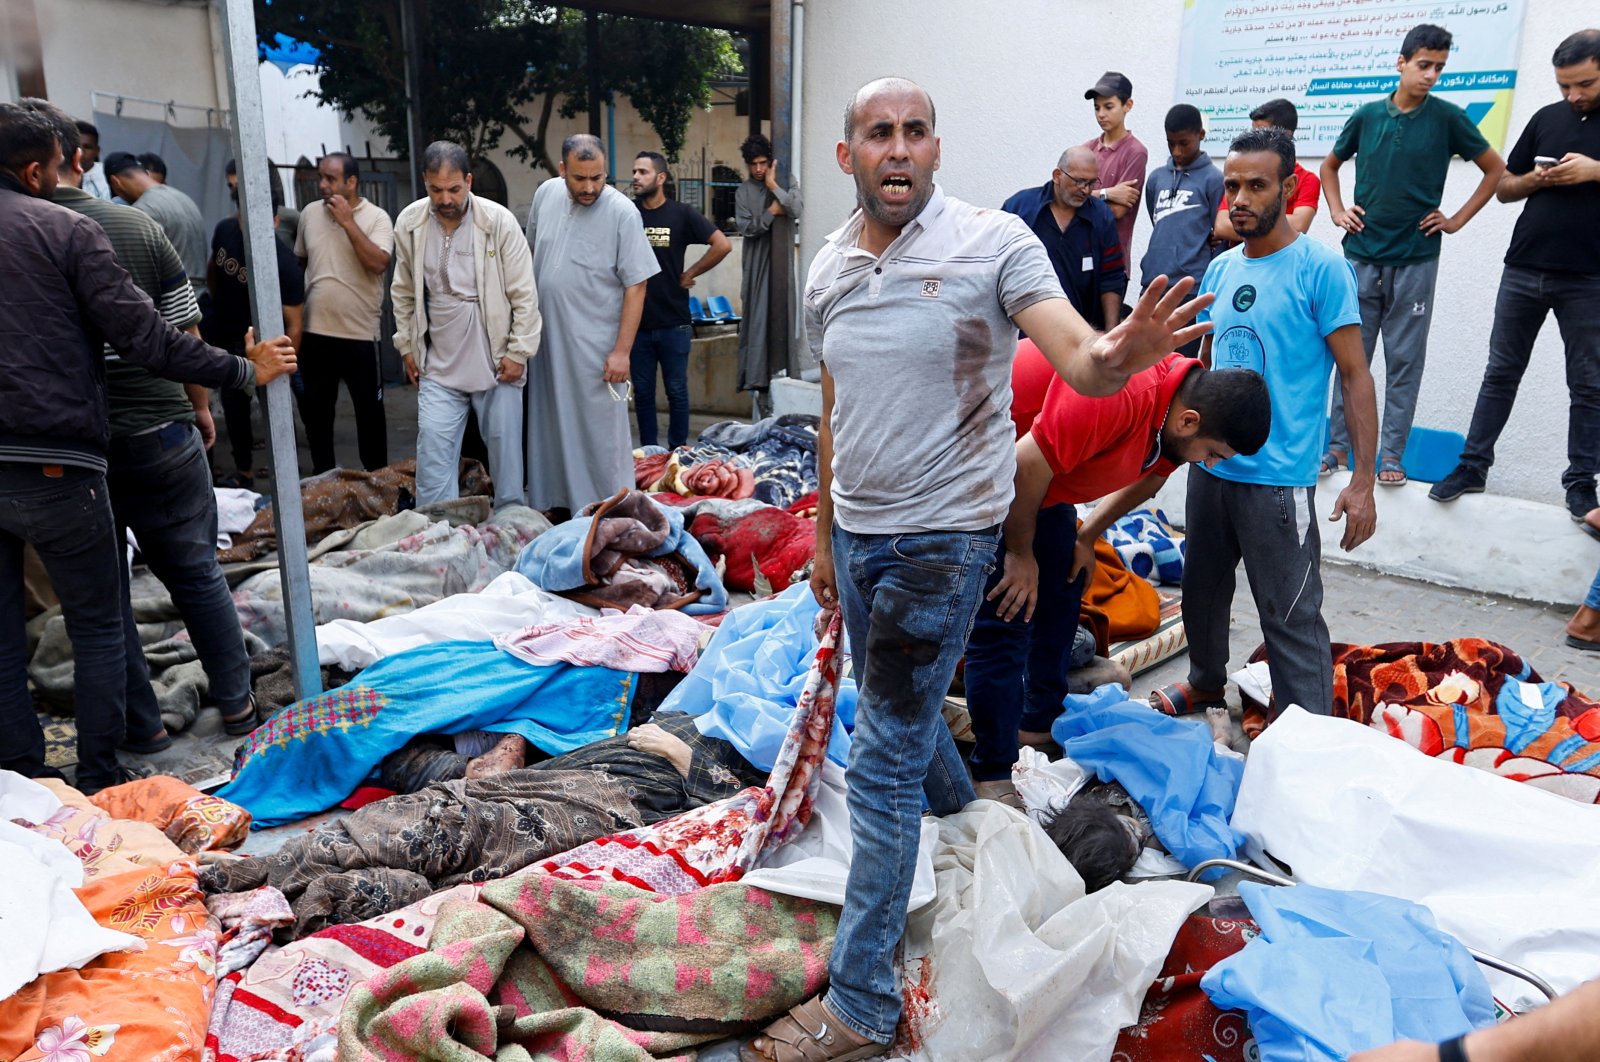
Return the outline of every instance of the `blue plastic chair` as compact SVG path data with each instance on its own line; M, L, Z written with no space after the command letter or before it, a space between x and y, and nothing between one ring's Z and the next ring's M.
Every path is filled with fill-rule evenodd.
M721 295L710 296L709 303L711 313L714 320L724 323L737 323L743 319L733 311L729 297Z
M712 322L715 318L708 314L697 296L689 295L689 306L692 322L696 324L703 324Z

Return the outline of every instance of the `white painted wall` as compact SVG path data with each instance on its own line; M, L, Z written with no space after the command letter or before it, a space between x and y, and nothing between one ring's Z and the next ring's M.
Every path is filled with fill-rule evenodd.
M802 160L808 210L802 229L801 262L806 264L854 205L853 186L834 161L845 101L858 85L882 74L908 76L929 88L936 103L943 150L942 184L947 192L972 202L997 205L1012 191L1044 182L1062 149L1099 133L1082 93L1106 68L1123 71L1135 85L1135 106L1128 123L1150 150L1153 165L1165 157L1162 117L1174 102L1182 0L1120 0L1110 4L1071 0L1017 0L1000 8L957 0L806 0ZM1490 203L1464 231L1445 240L1427 367L1417 424L1465 433L1485 360L1502 258L1520 207ZM1556 503L1563 501L1558 478L1565 466L1566 396L1561 345L1553 321L1539 341L1516 408L1498 447L1491 492ZM1557 99L1549 58L1561 38L1600 19L1594 4L1571 0L1529 0L1508 149L1536 109ZM1447 211L1462 204L1480 176L1475 167L1457 160L1452 167L1444 201ZM1338 241L1324 205L1311 234L1336 245ZM1134 262L1141 257L1150 222L1143 216L1136 230ZM1226 145L1210 144L1219 159Z
M75 116L87 118L92 114L91 93L97 90L203 107L227 107L227 89L219 83L214 57L211 17L205 0L179 0L169 3L153 3L142 0L38 0L36 7L47 90L52 101ZM141 117L159 117L159 112L146 107L128 112ZM179 111L181 122L193 123L194 114Z

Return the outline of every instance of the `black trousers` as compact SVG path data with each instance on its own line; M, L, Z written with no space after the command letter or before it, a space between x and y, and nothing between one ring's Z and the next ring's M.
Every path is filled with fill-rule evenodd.
M388 465L387 442L378 346L375 340L354 340L307 333L303 336L298 361L304 388L300 408L312 457L313 475L338 467L334 444L335 409L341 380L350 393L356 421L358 451L362 466L369 471Z

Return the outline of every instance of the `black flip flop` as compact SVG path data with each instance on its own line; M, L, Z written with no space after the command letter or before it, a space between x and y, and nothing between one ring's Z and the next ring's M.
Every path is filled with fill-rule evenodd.
M1586 652L1600 652L1600 641L1595 641L1579 638L1577 636L1568 634L1565 640L1567 645L1578 650Z

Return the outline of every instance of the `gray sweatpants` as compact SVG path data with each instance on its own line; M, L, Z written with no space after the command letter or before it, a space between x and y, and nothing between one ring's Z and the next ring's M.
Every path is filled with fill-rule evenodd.
M1187 541L1182 586L1182 614L1189 644L1190 684L1199 690L1219 690L1226 686L1232 601L1236 587L1236 569L1242 558L1267 648L1274 697L1279 708L1295 703L1316 714L1332 713L1332 660L1329 632L1321 614L1320 541L1314 504L1314 488L1264 486L1226 481L1194 465L1189 474L1186 508Z
M1424 368L1439 259L1397 266L1379 266L1351 259L1358 282L1362 340L1367 361L1370 366L1381 333L1385 356L1384 398L1379 457L1399 460L1403 455L1413 422ZM1342 388L1336 381L1333 389L1329 449L1348 455L1351 451Z

